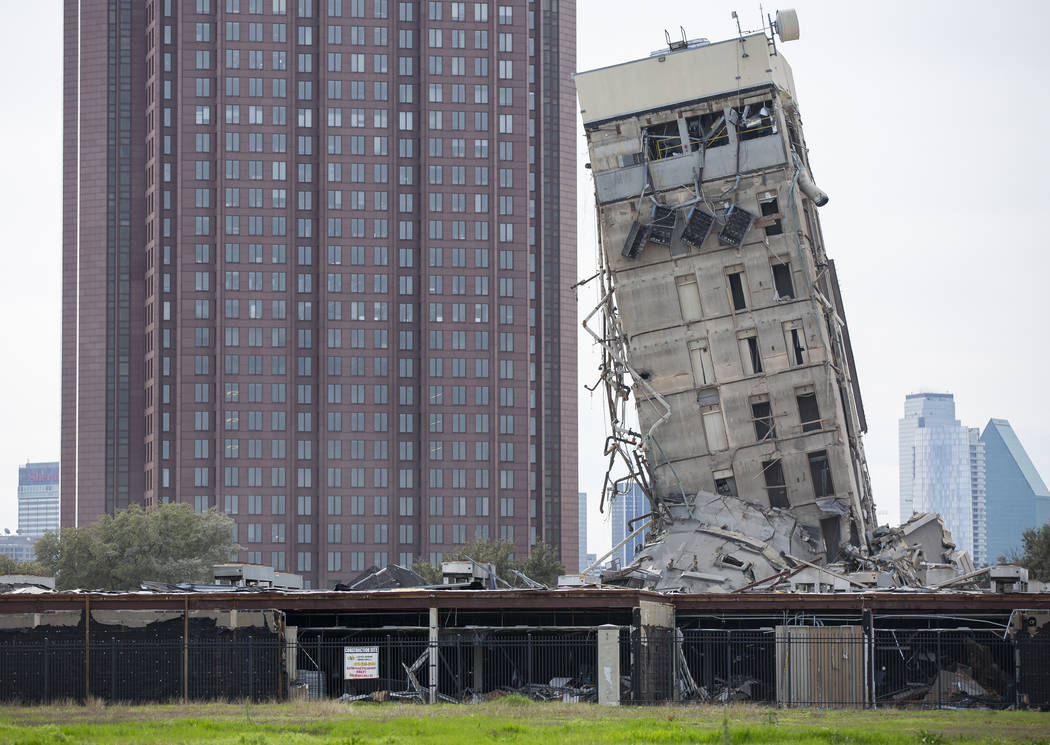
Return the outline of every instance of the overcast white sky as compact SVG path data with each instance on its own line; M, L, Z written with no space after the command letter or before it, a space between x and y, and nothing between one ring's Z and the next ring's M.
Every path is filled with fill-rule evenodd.
M1035 2L798 2L801 39L781 46L793 69L815 180L832 198L820 212L828 251L838 265L869 426L866 446L880 519L897 521L897 424L907 392L947 391L955 394L959 419L982 429L991 416L1009 419L1045 479L1050 476L1050 422L1045 391L1038 387L1048 363L1046 322L1050 309L1044 200L1049 192L1037 175L1050 172L1045 84L1050 68L1041 32L1050 24L1050 4ZM6 114L0 118L0 245L8 256L0 276L0 349L8 350L0 374L0 528L16 528L17 467L26 461L59 458L60 265L61 245L61 1L0 0L0 95ZM760 26L759 6L717 1L578 0L578 70L639 58L664 45L664 29L714 41L736 35L730 12L737 9L746 30ZM603 430L601 400L580 388L580 488L591 495L590 550L608 548L608 524L596 512L604 461L594 432ZM593 274L595 245L592 187L582 132L579 137L579 276ZM596 355L581 335L580 383L596 380ZM594 304L593 289L581 291L581 318Z

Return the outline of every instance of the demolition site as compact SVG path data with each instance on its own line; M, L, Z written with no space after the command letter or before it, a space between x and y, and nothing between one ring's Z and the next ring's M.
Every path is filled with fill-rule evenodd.
M582 323L602 352L599 380L612 429L604 450L610 464L603 493L611 499L629 483L641 485L652 509L635 526L646 542L628 566L593 566L553 587L507 588L491 566L469 561L445 562L443 584L432 585L403 566L376 567L333 591L304 591L259 565L223 565L216 585L156 585L130 593L52 592L25 581L0 595L0 694L8 700L45 701L93 697L123 701L324 698L358 701L476 702L516 692L537 699L609 704L742 701L780 706L1050 708L1050 595L1019 566L976 567L935 513L921 513L898 527L878 526L862 440L867 426L838 274L825 245L818 213L829 201L810 169L794 79L779 47L800 37L795 11L779 11L764 30L719 42L682 37L648 57L574 75L596 197L600 247L598 272L580 283L600 298Z

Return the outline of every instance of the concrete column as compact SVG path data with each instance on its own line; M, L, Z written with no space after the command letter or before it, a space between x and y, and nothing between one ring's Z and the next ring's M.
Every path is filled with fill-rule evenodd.
M284 661L286 677L286 682L289 689L287 695L291 696L291 687L292 683L297 681L297 653L298 631L297 626L284 626Z
M438 682L438 609L435 607L430 607L429 613L428 679L429 685L429 703L433 704L437 702Z
M475 638L473 649L473 688L476 695L480 696L483 691L484 679L484 648L480 639Z
M616 706L620 705L620 652L619 648L620 630L618 626L610 624L605 624L598 627L598 703L602 705Z

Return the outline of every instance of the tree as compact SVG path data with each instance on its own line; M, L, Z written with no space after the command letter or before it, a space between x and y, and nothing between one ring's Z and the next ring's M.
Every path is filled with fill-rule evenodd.
M558 577L566 573L565 567L558 557L553 547L542 541L534 545L527 559L521 563L520 571L528 577L549 587L556 586Z
M433 566L428 562L422 560L418 560L412 564L411 569L421 576L428 583L434 585L442 583L443 579L441 568Z
M232 539L233 520L212 510L202 514L195 513L187 504L162 504L148 508L133 506L85 527L64 529L57 533L47 533L36 544L36 555L39 563L56 576L56 589L95 589L118 590L137 589L143 581L151 580L171 583L212 581L212 565L226 561L240 548Z
M1023 553L1012 561L1025 567L1029 570L1029 579L1043 581L1050 581L1050 521L1040 527L1027 530L1022 534L1022 545Z
M49 570L41 564L34 562L17 562L13 559L5 555L0 554L0 575L23 575L50 576Z

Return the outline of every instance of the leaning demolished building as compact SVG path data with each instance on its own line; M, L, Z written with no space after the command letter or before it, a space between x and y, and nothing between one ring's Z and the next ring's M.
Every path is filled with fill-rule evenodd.
M863 572L857 583L924 584L923 565L953 563L963 572L973 567L940 533L921 547L906 538L909 527L892 531L877 526L862 439L866 423L835 264L826 252L817 211L829 198L813 183L791 69L776 44L799 36L794 11L783 11L765 32L716 43L700 40L675 42L647 58L577 74L576 81L594 181L600 239L599 303L583 324L602 347L601 373L614 432L605 445L611 473L626 472L622 479L607 478L606 493L629 481L640 483L650 496L649 541L631 566L602 580L661 589L724 591L780 579L802 567L834 567L844 574ZM637 411L638 431L626 422L630 398Z

